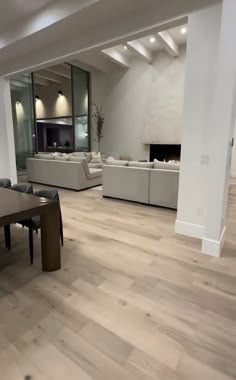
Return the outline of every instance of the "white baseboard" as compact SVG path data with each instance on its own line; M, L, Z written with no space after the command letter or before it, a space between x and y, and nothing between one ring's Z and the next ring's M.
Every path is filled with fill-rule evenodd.
M207 239L208 238L203 238L202 245L202 253L212 256L216 257L220 257L220 256L223 246L225 238L225 234L226 228L225 226L222 232L221 237L219 241L215 240Z
M184 235L196 238L202 239L204 235L204 226L202 225L193 224L176 220L175 225L175 232L178 234Z

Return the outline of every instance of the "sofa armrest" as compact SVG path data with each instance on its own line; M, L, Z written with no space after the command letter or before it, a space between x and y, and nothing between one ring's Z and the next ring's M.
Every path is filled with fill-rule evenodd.
M170 208L177 209L178 196L179 180L179 171L166 170L156 169L152 169L150 173L150 204Z

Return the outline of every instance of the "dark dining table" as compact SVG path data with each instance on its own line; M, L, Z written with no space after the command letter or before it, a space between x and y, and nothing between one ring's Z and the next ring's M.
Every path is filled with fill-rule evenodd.
M37 215L40 215L41 233L41 244L42 266L42 271L55 271L61 269L61 258L60 235L60 210L58 201L54 201L28 194L18 192L8 189L0 188L0 227L14 223Z

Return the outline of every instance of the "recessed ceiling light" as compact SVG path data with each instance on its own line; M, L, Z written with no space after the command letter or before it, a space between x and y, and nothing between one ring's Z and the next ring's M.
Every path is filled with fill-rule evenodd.
M151 37L150 40L151 43L153 43L157 40L156 39L155 37Z
M127 50L127 46L125 44L124 46L124 50Z
M187 28L186 27L182 27L181 30L181 34L183 34L183 35L187 33Z

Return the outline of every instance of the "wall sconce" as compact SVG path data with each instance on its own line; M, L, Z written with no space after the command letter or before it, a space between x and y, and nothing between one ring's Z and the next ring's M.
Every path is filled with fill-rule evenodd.
M18 100L17 99L16 104L20 104L20 100Z
M62 96L63 94L63 92L59 90L58 92L58 96Z
M35 101L41 100L40 99L40 98L37 94L35 97Z

